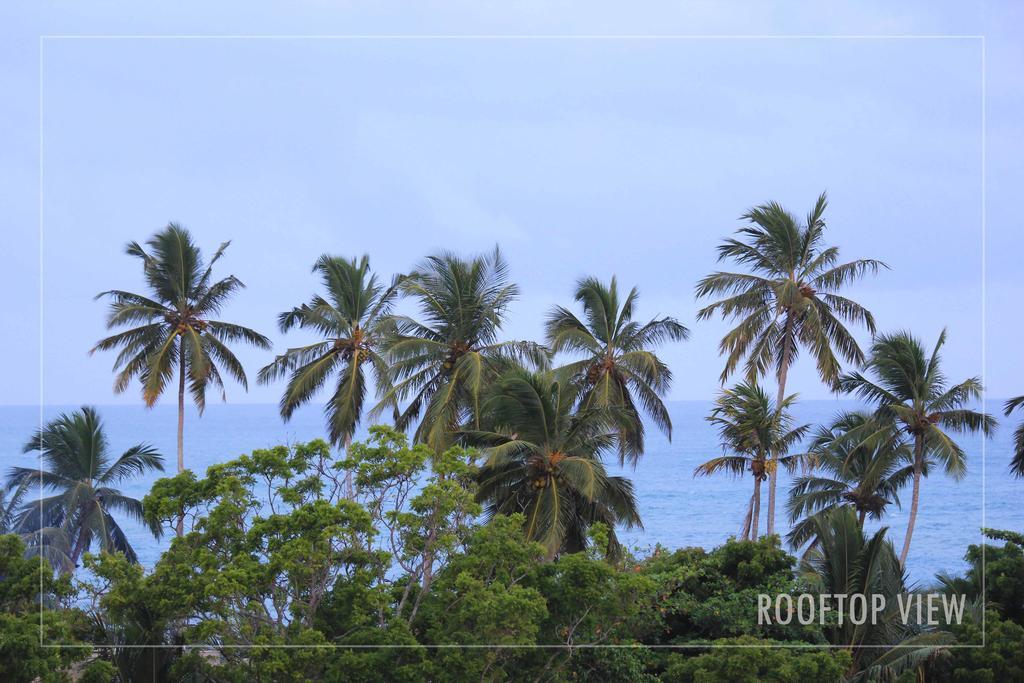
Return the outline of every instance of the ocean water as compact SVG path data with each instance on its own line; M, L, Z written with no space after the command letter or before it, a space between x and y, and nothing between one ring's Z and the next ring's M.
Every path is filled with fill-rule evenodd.
M618 532L626 544L643 552L658 544L668 548L698 546L711 548L738 534L752 487L750 478L734 479L726 475L694 478L693 471L698 464L721 453L714 428L704 420L712 404L707 401L680 401L667 404L674 425L671 442L649 425L646 453L635 468L612 465L609 470L633 479L645 528ZM963 437L960 442L968 454L968 473L959 483L938 472L924 480L919 515L907 565L912 581L929 584L937 572L960 572L967 566L962 557L969 544L982 542L981 526L1024 530L1024 481L1008 475L1014 419L1010 418L984 446L982 437ZM201 474L210 466L258 448L310 440L324 435L321 408L311 405L297 412L291 421L283 424L273 404L210 404L202 418L191 407L186 417L185 446L186 466ZM176 414L173 406L100 406L114 455L141 441L155 445L165 457L167 472L174 471L176 452ZM0 412L0 459L4 465L35 466L35 455L22 453L22 447L39 425L39 408L31 406L2 406ZM793 410L799 423L827 423L837 411L858 407L848 400L803 401ZM153 566L169 539L159 541L129 520L121 520L144 566ZM892 506L882 525L890 528L889 534L899 549L903 536L911 491L905 490L903 511ZM789 529L783 507L790 480L784 473L780 476L777 524L783 534ZM121 488L126 494L142 498L158 475L132 481ZM75 408L71 406L48 406L42 411L45 419ZM992 400L986 408L1001 417L1000 403Z

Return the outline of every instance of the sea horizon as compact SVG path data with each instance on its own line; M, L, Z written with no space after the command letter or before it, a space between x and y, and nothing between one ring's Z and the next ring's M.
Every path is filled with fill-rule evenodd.
M673 437L670 441L651 424L646 424L646 451L635 468L607 458L610 473L628 477L634 482L644 529L619 529L619 537L632 551L646 555L657 545L670 549L697 547L710 549L739 534L751 488L750 479L722 475L694 478L693 468L722 452L715 429L705 421L712 400L680 399L666 402L673 424ZM919 517L906 569L912 582L924 586L934 583L936 573L961 573L967 566L962 555L969 545L983 542L982 527L1015 529L1024 526L1024 514L1013 503L1016 483L1006 470L1011 456L1012 430L1003 427L986 443L982 468L983 439L976 435L960 439L968 457L968 474L958 482L938 472L924 480ZM210 465L232 459L252 450L325 438L321 404L309 404L298 410L287 424L281 420L274 403L210 403L202 417L189 404L185 424L185 466L202 477ZM140 404L95 404L105 422L113 456L139 442L154 444L164 457L165 470L131 481L122 491L141 500L156 479L174 474L176 447L176 406L162 403L150 408ZM36 456L20 452L39 424L39 405L0 405L0 446L9 465L33 466ZM796 424L820 425L840 411L865 407L855 399L802 399L793 409ZM126 519L123 523L144 567L151 568L171 541L167 535L155 540L143 526ZM907 509L890 505L884 520L867 522L868 531L888 526L887 536L899 548L906 523ZM792 477L783 471L779 481L780 502L776 525L783 538L790 526L784 507ZM43 405L44 421L83 404ZM1000 400L987 399L987 411L999 415ZM356 442L367 437L368 422L357 429ZM903 502L909 504L910 488L901 493ZM788 552L798 554L783 541Z

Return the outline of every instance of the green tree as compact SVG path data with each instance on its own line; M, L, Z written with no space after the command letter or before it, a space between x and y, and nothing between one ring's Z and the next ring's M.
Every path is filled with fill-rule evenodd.
M113 460L109 452L109 443L101 419L94 408L84 407L79 411L61 415L41 428L24 446L23 453L38 453L40 468L12 467L7 476L7 488L18 496L35 486L51 494L28 503L21 514L19 528L30 531L60 529L66 536L70 549L68 556L71 566L77 565L81 557L95 542L103 552L121 552L132 562L137 562L137 555L113 514L119 513L142 522L142 507L139 501L124 494L114 486L154 470L163 471L163 458L152 446L141 444L133 446ZM150 526L155 536L160 529Z
M402 281L400 288L403 294L416 299L420 309L420 321L408 316L394 316L398 332L389 342L387 350L391 366L392 387L372 412L373 417L397 402L408 401L406 408L399 413L395 426L405 431L422 412L423 417L415 432L415 441L426 443L438 453L451 443L452 434L464 421L474 425L484 387L504 370L519 361L529 361L536 365L547 364L544 348L530 342L498 340L509 304L518 296L518 287L509 281L507 264L497 248L490 254L464 259L450 252L443 252L429 257Z
M146 284L151 292L148 296L121 290L109 290L96 296L111 299L107 325L109 329L130 326L129 329L99 341L90 352L120 349L113 368L117 371L114 390L122 393L136 377L141 382L143 400L148 407L155 404L176 372L178 376L177 464L179 473L184 470L184 412L186 385L200 413L204 410L207 389L212 386L223 390L222 370L247 389L247 377L241 364L227 344L241 341L268 351L272 346L266 337L244 326L212 319L244 284L234 275L214 282L212 270L230 243L223 242L207 264L187 229L172 223L147 240L148 250L136 242L127 244L126 253L141 260Z
M841 681L850 661L849 655L846 651L810 650L797 650L778 647L779 643L762 640L749 636L714 641L712 649L692 656L677 654L671 656L666 670L659 680L675 683L803 683L810 681L823 683Z
M482 429L465 432L471 443L484 448L487 459L480 469L478 499L486 503L489 516L524 513L527 539L542 542L550 559L560 552L576 552L586 547L588 527L598 521L613 529L617 523L630 528L641 525L631 481L622 477L608 475L601 460L602 453L614 448L618 428L625 422L620 408L576 408L585 389L571 378L547 371L535 373L517 369L506 372L488 395L480 412ZM611 531L608 542L611 554L618 554L619 543Z
M798 548L813 540L813 517L837 507L851 506L858 515L858 523L862 526L866 517L879 521L890 504L899 505L898 492L913 475L911 450L891 423L876 423L869 414L861 412L843 412L830 425L819 427L804 458L809 461L808 473L795 479L791 488L787 509L793 526L787 537L792 547Z
M474 499L476 468L472 463L477 453L454 446L439 454L434 453L424 443L409 447L405 435L387 427L374 426L367 442L354 444L347 457L339 466L354 472L356 484L355 498L370 514L378 533L375 537L379 551L387 553L395 567L403 572L401 596L394 610L394 616L410 622L415 619L422 599L430 591L436 566L450 557L472 532L481 509ZM387 581L388 568L380 564L378 578L382 583Z
M905 566L919 508L921 482L933 466L941 465L946 473L956 479L963 478L967 465L965 453L950 434L990 433L996 424L991 415L965 407L981 397L982 387L979 378L970 378L952 385L942 373L940 351L947 336L944 329L929 356L919 340L906 332L878 336L874 342L864 371L875 376L874 381L860 372L846 373L840 379L841 389L877 405L875 417L879 421L895 423L907 433L912 448L913 488L907 529L900 557L901 566Z
M454 555L438 575L433 589L423 604L416 626L425 644L475 646L472 650L445 648L437 650L427 679L443 681L487 680L508 680L522 677L520 668L530 653L521 651L519 647L536 645L541 626L547 614L545 599L538 589L528 584L528 579L545 554L541 545L524 538L522 516L497 517L490 524L479 527L467 540L464 552Z
M35 559L26 557L25 544L15 535L0 535L0 680L22 683L33 681L53 683L71 680L67 673L71 663L90 657L90 648L81 645L66 648L77 643L79 615L75 610L53 608L72 595L70 579L67 575L56 577L49 567Z
M621 430L620 461L629 460L635 464L644 451L644 428L637 404L671 440L672 421L661 399L671 387L672 374L667 365L654 354L654 348L665 341L685 340L689 333L683 325L671 317L654 318L643 324L632 320L639 293L634 287L621 302L614 276L608 286L594 278L583 278L576 284L575 301L582 303L584 320L580 320L573 312L561 306L555 307L549 315L546 325L547 342L553 353L566 351L584 357L566 365L565 370L584 387L579 399L580 410L612 407L626 412L633 420Z
M1002 547L990 544L968 546L965 556L969 568L963 575L940 574L936 576L941 591L955 595L965 595L977 608L975 612L979 622L982 609L998 610L1004 617L1024 626L1024 537L1013 532L989 529L982 529L988 539L1006 541Z
M831 595L864 595L870 601L875 595L884 597L884 607L876 617L866 618L850 602L832 603L833 616L842 615L826 624L823 632L830 643L848 648L852 656L852 664L846 675L849 680L891 680L904 672L917 670L953 639L948 633L926 631L916 623L904 624L899 612L899 595L907 592L904 574L891 543L885 538L887 529L882 528L870 538L866 537L851 507L840 507L814 519L817 543L801 563L802 575L815 593Z
M1017 428L1014 433L1014 453L1010 467L1012 472L1018 477L1024 477L1024 421ZM1018 396L1007 401L1004 406L1004 415L1008 416L1014 411L1024 406L1024 396Z
M785 455L794 444L799 443L810 425L794 426L789 409L796 400L795 394L785 398L779 405L775 405L763 389L754 382L743 382L731 389L722 390L710 415L706 419L717 428L725 455L714 458L698 466L693 476L707 476L724 471L738 477L749 471L754 479L754 487L742 534L744 538L757 541L759 530L761 491L761 483L772 475L779 464L789 466L794 458ZM770 522L767 534L772 535Z
M718 261L731 260L750 272L715 272L700 280L696 288L697 297L725 296L697 312L697 320L708 319L717 313L738 324L720 341L719 350L728 357L720 379L725 382L745 357L745 378L751 382L773 370L778 382L777 406L783 403L789 370L802 347L814 357L820 378L833 387L841 374L838 356L858 365L865 356L844 323L861 323L873 334L876 325L870 311L837 292L854 281L887 266L880 261L865 258L838 265L839 247L824 245L826 197L822 192L803 224L776 202L757 206L741 217L751 224L738 230L737 237L726 239L718 248ZM776 481L775 470L770 474L767 533L774 534Z
M967 645L984 643L985 647L964 647L951 650L948 661L939 662L933 667L949 675L935 674L929 680L949 681L953 683L998 683L1024 680L1024 626L1006 618L994 610L987 613L984 625L974 620L966 620L963 624L952 627L952 631L960 643Z
M281 637L290 629L310 628L325 594L339 578L351 576L380 559L370 551L369 538L374 534L369 513L355 502L344 498L344 488L326 442L320 441L258 450L228 462L212 466L204 479L196 480L190 471L156 482L144 500L145 518L152 525L167 524L185 508L191 531L173 543L155 572L175 571L175 580L190 586L193 609L206 617L193 627L191 636L221 638L225 643L256 644L263 638Z
M397 280L387 288L370 272L369 259L366 255L358 261L323 255L315 263L312 271L319 274L327 296L316 295L308 302L280 315L278 321L282 333L297 328L314 332L324 339L309 345L289 349L260 371L257 381L267 383L287 375L288 382L280 403L280 413L287 422L297 408L313 399L333 373L337 373L337 383L324 408L330 441L347 449L362 416L368 380L367 370L371 368L379 395L386 392L389 369L382 352L385 339L394 327L389 315L397 293Z
M166 552L157 563L157 573L146 575L142 566L129 563L122 555L85 555L84 564L99 581L95 584L85 582L83 594L100 607L90 613L92 627L88 639L101 649L102 656L115 667L120 681L152 680L174 680L170 670L184 654L182 638L176 626L187 617L191 592L189 586L166 580L166 575L158 571L168 558Z
M759 623L756 608L759 593L773 595L803 591L806 587L795 581L793 571L794 558L781 548L777 537L761 537L757 542L732 539L708 552L696 547L667 552L660 548L639 563L639 571L657 584L656 598L648 612L652 623L645 629L638 629L644 642L662 645L693 645L725 638L748 636L772 640L814 643L825 643L819 625Z

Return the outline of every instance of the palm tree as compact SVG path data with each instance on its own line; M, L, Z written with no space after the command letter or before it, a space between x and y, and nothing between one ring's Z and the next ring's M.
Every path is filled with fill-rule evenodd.
M322 339L309 345L289 349L260 371L258 381L264 384L287 375L288 383L280 402L280 414L287 422L296 409L313 398L333 373L337 373L336 386L324 409L331 442L347 449L362 415L368 380L367 373L370 368L379 393L384 393L387 387L388 365L382 354L383 342L394 326L389 316L397 293L397 280L385 288L370 271L368 255L352 261L323 254L312 268L320 277L327 296L314 295L309 302L280 315L278 320L281 331L286 332L295 327L317 333Z
M243 284L233 275L212 283L212 269L231 242L223 242L205 267L201 252L186 229L172 222L147 241L149 252L136 242L127 244L126 253L142 260L145 281L151 291L150 297L116 289L102 292L96 298L109 297L111 302L107 323L108 330L133 324L132 328L101 340L91 351L121 349L113 367L117 372L114 388L116 393L122 393L136 376L141 381L144 402L149 407L154 405L177 370L178 376L178 414L177 453L178 473L184 471L184 409L186 384L201 414L204 408L207 388L212 385L223 390L221 368L247 389L247 379L242 365L226 344L242 341L262 349L270 349L270 342L265 336L240 325L210 319Z
M38 527L38 514L35 520L27 519L23 507L23 500L28 488L18 488L8 497L6 490L0 490L0 535L15 534L19 536L25 545L25 557L29 558L41 556L48 561L55 570L65 573L72 571L74 566L69 557L70 549L67 535L63 529L52 527Z
M561 552L575 552L586 548L588 527L599 521L609 528L609 555L616 556L621 550L613 530L618 523L630 528L642 526L632 485L627 478L607 475L600 456L615 447L617 432L626 418L621 410L597 408L575 410L584 387L565 374L546 371L534 373L515 368L502 376L483 403L480 421L482 428L463 432L470 443L484 448L487 459L479 473L478 500L485 503L488 515L525 513L527 536L544 544L550 558Z
M1014 433L1014 454L1011 464L1011 472L1018 477L1024 477L1024 421L1017 428ZM1024 405L1024 396L1018 396L1007 401L1004 406L1004 413L1007 417L1015 410Z
M914 624L904 624L900 615L897 596L907 592L906 579L891 543L886 538L887 528L882 528L868 540L850 507L838 507L814 518L814 534L819 541L800 564L801 575L813 592L823 595L870 596L880 595L885 598L884 607L876 618L863 618L860 606L852 607L852 601L832 604L832 609L843 612L843 618L830 619L823 632L830 644L848 649L852 656L852 663L844 681L894 680L905 671L918 669L942 648L954 640L949 633L926 631Z
M406 408L397 414L396 427L406 430L422 411L423 417L415 432L415 438L441 453L451 440L452 433L465 423L475 424L484 387L512 365L525 360L542 367L547 361L545 349L531 342L497 340L508 306L518 296L518 287L509 281L507 264L497 248L489 254L464 260L451 252L443 252L429 257L399 284L400 291L418 301L421 317L420 321L408 316L393 316L397 331L387 345L391 387L370 414L377 415L386 407L408 400Z
M865 370L875 376L875 381L858 372L844 374L840 379L840 388L876 405L875 419L894 423L904 430L912 448L913 489L907 529L900 557L901 566L905 566L919 508L921 481L933 466L941 465L947 474L958 480L966 473L966 455L948 432L963 434L980 432L988 436L996 424L993 416L964 407L980 398L982 390L980 380L974 377L950 386L942 373L939 352L947 338L943 329L929 357L919 340L906 331L876 337Z
M583 278L577 284L575 300L582 303L585 323L564 307L555 307L549 315L546 327L547 342L553 354L563 351L584 355L582 359L569 363L565 369L585 387L580 399L580 409L585 410L603 407L623 408L633 421L622 431L619 447L620 463L628 459L635 465L644 448L644 427L637 408L637 402L660 429L671 439L671 419L662 401L671 384L671 371L651 350L664 341L686 340L689 333L683 325L671 317L655 318L643 324L633 321L638 292L634 287L620 303L615 277L608 286L593 278Z
M143 444L134 445L114 460L110 457L108 440L100 417L93 407L85 407L70 414L62 414L42 427L24 446L23 453L39 452L40 468L11 467L7 477L7 490L19 497L35 486L41 487L41 497L25 505L19 521L20 528L32 531L49 528L61 529L68 537L70 548L69 558L73 567L94 543L98 543L102 552L123 552L132 563L138 562L136 554L113 514L117 512L144 523L141 502L123 494L114 486L136 476L163 469L163 457L151 446ZM160 527L150 525L153 534L159 537Z
M857 513L858 523L862 527L866 517L880 521L888 504L899 504L898 492L913 475L911 450L890 423L876 423L870 415L861 412L843 412L830 425L819 427L804 458L810 462L808 473L794 480L787 506L792 526L787 538L793 548L798 548L812 540L816 519L837 507L850 507Z
M785 398L780 405L775 405L764 390L753 382L743 382L735 387L721 392L710 415L706 419L718 428L725 455L707 461L695 469L694 476L707 476L723 471L740 476L749 471L754 478L754 487L742 536L757 541L760 515L761 484L778 464L790 466L795 458L784 455L809 430L809 425L794 427L792 417L788 411L796 399L795 394Z
M777 404L781 406L786 390L788 372L802 346L815 358L819 375L826 384L835 385L841 369L837 354L849 363L862 364L865 355L844 323L861 323L873 334L876 326L871 312L837 292L852 282L887 265L874 259L861 259L838 265L839 248L824 245L826 196L823 192L803 223L774 201L754 208L741 217L751 224L736 231L739 237L726 239L718 248L718 261L730 259L750 272L715 272L700 280L696 288L696 297L725 296L697 312L698 320L711 318L716 312L738 324L719 342L720 353L728 356L720 379L724 383L745 357L745 377L750 382L774 370L778 383ZM774 534L776 479L773 469L769 480L768 533Z

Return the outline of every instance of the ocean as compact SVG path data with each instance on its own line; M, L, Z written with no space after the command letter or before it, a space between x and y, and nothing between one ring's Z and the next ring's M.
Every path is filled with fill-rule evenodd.
M727 475L693 478L695 466L721 453L715 429L704 420L711 407L711 401L674 401L667 404L674 427L671 442L652 425L647 426L646 452L635 468L610 464L610 471L633 479L644 526L643 530L621 530L620 539L639 552L648 552L657 544L670 549L696 546L711 548L738 534L752 487L750 477L735 479ZM1008 475L1015 418L1001 419L1001 402L990 401L987 410L1000 417L1001 427L984 445L981 436L964 437L959 441L968 454L968 474L958 482L935 470L923 483L919 514L908 561L910 580L927 586L938 572L962 572L966 566L963 556L969 544L982 542L981 526L1024 530L1024 509L1020 504L1024 481ZM185 418L185 465L201 475L209 465L231 459L255 449L310 440L324 436L321 406L308 406L298 410L289 423L283 423L274 404L210 404L201 418L191 406ZM176 452L176 414L174 406L99 405L114 457L139 441L155 445L164 455L168 474L174 472ZM5 465L35 466L35 454L22 454L22 448L39 424L39 408L32 406L1 406L0 411L0 452ZM857 407L856 403L842 399L799 402L794 411L798 424L828 422L838 411ZM120 520L144 565L151 568L170 539L155 540L145 529L129 520ZM910 496L909 486L901 497L905 509L891 507L881 525L886 527L898 550L903 539ZM784 507L790 478L780 474L777 524L783 535L788 529ZM123 492L141 499L160 473L123 485ZM47 406L42 413L48 419L75 406ZM767 507L764 487L762 510ZM880 525L867 523L872 531Z

